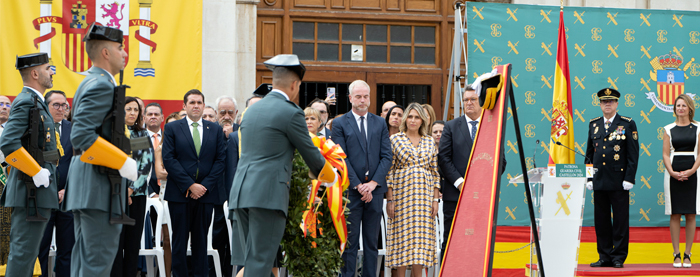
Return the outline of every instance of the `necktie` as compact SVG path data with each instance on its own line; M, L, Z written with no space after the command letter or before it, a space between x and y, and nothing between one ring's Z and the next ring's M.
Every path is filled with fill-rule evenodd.
M365 170L365 180L367 180L368 173L369 169L369 165L368 150L367 145L368 143L366 134L364 121L365 117L361 115L360 120L361 120L360 125L360 130L363 141L365 142L363 147L364 147L366 159Z
M606 131L607 131L611 124L611 122L610 121L606 121L605 123L605 127Z
M55 124L54 122L56 132L60 135L61 135L61 124L60 122L56 122Z
M197 122L193 122L192 124L193 128L193 132L192 130L193 135L193 139L195 147L196 153L199 156L200 151L201 147L200 134L198 128L197 128L199 124Z
M472 139L474 139L477 129L478 121L471 121L470 124L472 125L471 128L471 135Z
M154 141L153 146L154 148L159 146L159 142L160 143L158 138L158 134L156 133L154 134L153 135L153 143Z

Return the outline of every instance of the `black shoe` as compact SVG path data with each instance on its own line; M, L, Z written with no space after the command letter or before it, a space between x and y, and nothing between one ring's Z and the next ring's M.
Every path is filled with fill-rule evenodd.
M607 261L600 260L596 262L590 264L591 267L612 267L614 263Z
M624 267L623 262L619 261L613 261L613 267L616 268L622 268Z

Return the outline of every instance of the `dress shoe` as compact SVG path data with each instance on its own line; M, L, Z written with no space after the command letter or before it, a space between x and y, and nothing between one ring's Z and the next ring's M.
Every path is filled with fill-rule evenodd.
M616 268L623 268L624 266L623 267L623 262L619 261L613 261L613 267Z
M596 262L590 264L591 267L612 267L613 265L613 263L609 261L606 261L600 260Z

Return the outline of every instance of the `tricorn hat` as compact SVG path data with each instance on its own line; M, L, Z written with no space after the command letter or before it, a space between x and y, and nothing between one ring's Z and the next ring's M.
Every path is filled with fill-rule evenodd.
M49 58L47 53L35 53L16 57L16 69L19 70L40 65L49 63Z
M264 62L264 64L268 69L273 70L277 67L285 67L295 72L299 76L300 80L302 80L306 70L304 65L300 61L297 55L291 54L281 54L276 56Z
M114 28L98 25L94 22L88 26L88 30L83 39L84 42L90 40L104 40L116 42L123 43L123 34L122 30Z
M481 87L479 93L479 103L482 108L487 109L493 109L496 103L497 97L503 85L503 74L497 74L481 81Z
M620 92L612 88L606 88L597 92L597 97L598 95L599 100L618 100L620 96Z
M259 86L256 89L253 93L254 96L266 96L272 89L272 85L270 84L264 83Z

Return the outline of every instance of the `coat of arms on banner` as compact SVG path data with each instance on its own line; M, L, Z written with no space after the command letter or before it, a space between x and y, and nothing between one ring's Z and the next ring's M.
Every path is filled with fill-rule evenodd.
M669 52L668 54L662 55L655 58L649 62L653 68L650 72L650 79L657 82L657 87L658 97L654 91L646 93L648 99L652 101L657 108L666 112L673 112L673 102L678 96L684 93L684 88L686 76L685 72L693 61L688 62L682 70L683 58L676 54ZM694 94L686 93L692 98L696 95Z
M155 70L150 61L150 54L156 50L156 43L150 40L150 35L155 33L158 25L150 21L150 3L140 3L145 1L139 1L140 18L130 20L129 11L130 0L63 0L62 12L61 16L51 16L51 6L53 1L49 0L40 1L41 9L41 16L33 21L34 28L40 32L40 37L34 39L35 46L42 52L48 52L52 66L54 65L51 50L52 39L56 34L55 28L51 27L52 23L61 24L62 28L60 56L64 66L71 71L82 74L88 70L92 65L85 48L85 44L82 40L90 24L95 21L100 25L116 28L122 30L124 34L124 49L129 55L129 27L135 26L140 28L135 33L135 37L139 42L139 62L133 76L155 76ZM125 61L128 65L129 57Z

